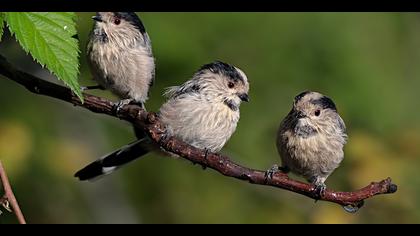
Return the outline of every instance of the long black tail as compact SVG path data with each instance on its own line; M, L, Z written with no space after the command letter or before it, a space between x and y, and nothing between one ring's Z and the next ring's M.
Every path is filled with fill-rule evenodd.
M111 173L123 165L132 161L146 154L150 151L150 148L147 148L149 141L146 137L138 140L123 147L93 162L77 172L73 175L81 180L91 180L97 177L109 174Z

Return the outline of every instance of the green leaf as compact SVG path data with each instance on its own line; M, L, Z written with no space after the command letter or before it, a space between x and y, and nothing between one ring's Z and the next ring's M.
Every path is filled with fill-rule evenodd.
M74 93L83 101L79 84L77 80L79 71L79 62L78 58L79 54L78 40L72 37L77 33L75 25L75 14L70 12L9 12L5 14L5 18L11 32L16 38L25 51L30 53L35 60L50 71L71 88Z
M0 43L2 38L2 37L4 30L4 22L3 13L0 12Z

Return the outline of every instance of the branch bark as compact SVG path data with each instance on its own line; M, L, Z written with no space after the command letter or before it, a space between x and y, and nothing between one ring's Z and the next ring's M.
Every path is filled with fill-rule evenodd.
M228 157L215 153L208 153L206 158L205 151L191 146L184 142L173 137L167 137L165 134L165 126L161 122L156 114L152 112L147 112L140 107L135 105L130 105L124 106L116 115L113 109L114 103L106 99L83 93L85 101L83 105L78 98L68 88L46 81L17 69L9 63L5 58L0 55L0 73L9 79L14 81L25 87L30 91L34 93L51 97L80 106L96 113L100 113L119 118L133 124L137 127L145 130L153 141L160 145L165 150L176 154L192 162L215 170L224 175L238 179L247 181L253 184L267 185L291 191L318 200L333 202L341 205L360 208L362 206L365 199L381 194L393 193L397 191L397 185L393 184L390 178L377 182L373 182L361 189L351 192L337 192L330 189L326 189L324 196L318 196L313 185L290 179L286 174L279 172L274 174L271 178L267 178L266 172L245 167L231 161Z
M21 211L17 201L15 197L10 184L5 170L3 166L1 160L0 163L0 176L4 191L4 196L0 199L0 203L9 211L8 206L9 202L12 207L12 209L16 216L20 224L26 224L26 222L23 214Z

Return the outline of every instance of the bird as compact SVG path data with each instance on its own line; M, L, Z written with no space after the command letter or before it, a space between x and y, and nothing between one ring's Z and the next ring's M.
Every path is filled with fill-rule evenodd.
M118 113L121 107L128 104L138 104L145 110L145 103L148 99L150 89L153 85L155 80L155 59L153 55L151 40L142 21L135 12L98 12L92 18L94 21L93 27L88 38L88 42L86 47L88 64L94 79L100 85L94 86L83 87L84 90L97 88L110 90L114 95L118 96L121 100L114 104L114 110ZM140 129L134 127L134 131L137 139L141 140L145 137L145 133Z
M341 163L344 157L344 153L343 149L348 139L345 123L338 113L337 108L332 99L318 92L310 91L305 91L295 96L292 109L281 122L277 132L276 146L282 162L282 166L278 169L286 173L290 171L295 174L302 176L309 182L315 186L316 192L320 195L324 194L326 187L325 181ZM272 170L276 168L275 165Z
M117 111L123 106L129 104L137 104L144 108L144 104L148 98L150 87L154 84L155 76L155 59L153 56L151 40L142 21L135 12L98 12L92 17L94 24L88 39L87 48L87 61L92 73L94 80L100 85L96 86L83 87L84 90L100 88L109 90L121 99L116 105Z
M249 102L249 85L248 78L242 70L230 64L220 61L213 61L200 67L189 80L178 86L168 87L164 93L168 100L162 105L156 115L165 126L167 137L172 136L206 152L219 152L230 138L237 128L237 124L240 118L240 106L242 102ZM177 155L164 152L146 136L121 148L97 160L78 171L75 175L80 180L92 180L111 173L122 166L152 151L163 153L164 155L175 156Z

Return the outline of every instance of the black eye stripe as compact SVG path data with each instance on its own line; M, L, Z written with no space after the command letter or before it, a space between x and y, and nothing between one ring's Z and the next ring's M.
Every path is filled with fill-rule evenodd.
M135 12L114 12L114 16L129 22L137 28L139 29L142 34L143 34L147 31L146 30L142 22Z
M228 78L232 81L235 82L240 81L245 82L244 79L241 74L237 71L235 67L226 63L220 61L216 61L211 63L203 65L199 70L198 73L204 73L205 70L209 70L213 73L226 76Z
M335 103L329 98L325 96L324 96L319 99L316 100L312 100L311 103L315 105L319 105L323 108L321 109L330 109L336 111L337 111L337 109Z
M310 92L311 91L305 91L297 95L294 99L296 101L297 101L301 100L304 96Z

